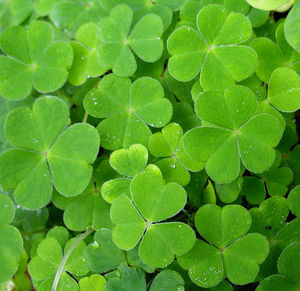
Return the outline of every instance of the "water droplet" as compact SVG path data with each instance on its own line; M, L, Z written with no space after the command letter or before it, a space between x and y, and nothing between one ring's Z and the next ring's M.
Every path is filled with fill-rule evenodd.
M175 169L174 168L177 166L175 164L171 164L171 168Z
M6 204L3 206L6 208L9 206Z
M94 241L92 245L94 249L95 248L98 248L99 246L98 242Z
M183 227L181 226L183 225L178 225L179 228Z
M33 138L33 142L35 143L39 143L39 140L35 138Z

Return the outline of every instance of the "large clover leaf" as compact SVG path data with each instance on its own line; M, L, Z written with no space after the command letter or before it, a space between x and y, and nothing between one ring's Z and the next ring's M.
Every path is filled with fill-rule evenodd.
M284 250L280 256L278 260L277 265L279 275L272 275L264 279L260 284L257 289L257 291L263 291L272 290L277 291L281 290L294 291L299 290L300 284L300 242L296 242L291 244L286 248Z
M200 82L204 90L215 89L224 89L229 86L250 76L255 70L257 63L257 57L255 51L248 47L239 45L247 40L251 34L251 26L250 22L244 15L230 11L221 5L208 5L200 10L197 17L197 22L198 32L190 27L180 27L172 33L168 40L168 50L171 55L168 66L170 74L176 79L184 82L192 80L200 73ZM241 66L236 66L236 62L242 64Z
M283 133L283 129L278 120L271 115L263 113L255 115L257 107L256 97L250 89L242 86L235 85L228 88L224 92L216 91L207 91L199 95L195 102L195 108L199 117L207 123L201 127L195 128L187 132L184 137L184 147L187 153L193 158L200 161L206 162L205 168L209 176L216 182L220 184L232 182L238 175L240 170L240 159L248 171L256 173L261 173L270 168L275 159L275 150L273 149L279 142Z
M278 9L282 6L283 6L290 2L290 0L247 0L248 3L252 6L259 9L264 10L274 10Z
M76 41L71 42L74 54L74 58L72 66L70 69L69 78L69 82L76 86L81 85L86 82L86 79L92 77L97 77L105 73L107 71L97 63L96 56L96 50L99 44L99 42L96 36L96 29L97 25L91 22L83 25L77 30L76 35Z
M154 14L148 14L141 18L135 26L131 30L133 13L130 7L123 5L118 5L111 10L109 17L103 18L99 21L97 29L97 35L100 41L100 44L97 52L99 64L105 68L110 69L116 74L123 77L128 77L134 74L137 68L135 57L133 52L143 61L151 63L157 61L162 56L163 50L163 42L161 38L163 31L163 25L160 17Z
M21 107L11 112L8 116L6 122L5 131L7 139L15 148L8 150L0 155L0 183L6 189L15 189L14 196L18 204L29 209L34 209L41 208L49 202L52 194L52 182L60 193L66 196L71 196L79 194L86 188L91 178L92 172L92 166L90 165L96 158L99 147L99 136L95 128L87 124L75 124L64 130L68 123L69 115L69 111L65 102L55 97L42 97L35 101L32 110L28 107Z
M202 170L204 166L201 162L192 159L184 152L182 141L183 131L180 125L176 123L170 123L161 130L161 132L154 133L150 138L148 147L151 154L156 157L162 157L166 159L160 159L156 164L161 170L165 180L168 182L175 182L183 186L187 185L190 180L190 176L189 171L198 171Z
M286 40L284 32L284 24L282 23L276 28L276 44L270 39L266 37L259 37L254 39L251 43L251 47L256 51L258 58L258 65L256 71L257 76L266 83L270 83L269 82L271 75L276 68L281 67L291 67L299 73L300 71L299 63L300 61L300 53L296 51L290 46Z
M33 87L38 91L43 93L54 91L62 87L68 77L68 73L67 69L71 66L73 58L73 54L71 46L67 43L61 42L54 42L54 34L52 26L45 22L37 21L30 24L28 29L18 26L8 28L1 33L0 40L1 49L7 56L0 56L0 94L7 99L23 99L29 95Z
M40 242L37 249L36 254L31 260L28 266L28 270L32 278L36 280L40 281L41 285L40 290L50 290L52 285L53 280L63 258L63 248L55 238L49 237ZM80 241L71 254L67 259L64 266L64 270L59 280L60 284L62 284L66 281L72 285L74 280L68 273L78 276L84 276L89 270L85 267L82 255L86 247L85 241ZM69 240L64 248L64 253L66 253L71 246L72 248L72 244L76 238L72 238L74 239ZM45 289L42 288L43 283L44 284L51 287L49 289L45 287Z
M185 190L180 186L174 183L165 184L164 180L160 177L151 173L142 173L134 177L131 183L131 193L133 200L132 202L128 196L123 195L118 197L113 201L111 209L111 217L112 221L115 225L112 235L114 243L120 248L127 250L132 249L139 241L142 238L139 248L139 255L142 261L152 267L161 267L170 264L174 259L175 255L182 255L186 253L193 247L195 240L195 235L192 229L188 225L178 222L172 222L160 223L160 222L173 216L179 212L184 206L187 198Z
M70 36L74 36L78 28L82 25L88 22L97 22L101 18L107 16L108 12L106 9L104 9L99 0L85 0L81 1L73 0L64 0L62 1L58 1L52 8L50 13L50 17L53 22L54 23L65 30Z
M240 285L246 284L255 280L259 270L258 264L262 263L268 255L269 247L267 239L259 233L253 233L245 235L248 231L251 224L251 217L247 210L241 206L237 205L230 205L226 206L221 209L218 205L208 204L201 207L196 214L195 219L197 229L201 236L210 243L199 240L198 239L193 249L185 255L177 258L179 263L184 269L189 270L189 275L193 282L199 286L206 288L217 286L223 280L225 271L227 277L232 283Z
M300 47L299 34L298 34L300 27L299 15L300 13L300 3L296 2L286 19L284 26L285 35L288 42L292 47L300 53Z
M169 100L165 98L163 89L159 82L154 79L147 77L136 80L132 85L130 79L117 77L116 75L111 74L104 77L99 83L98 88L90 91L86 96L84 100L84 106L87 112L91 115L98 118L105 118L98 126L103 148L112 150L124 147L125 148L133 144L139 143L146 146L151 135L151 131L147 125L154 127L162 127L170 121L172 114L172 106Z

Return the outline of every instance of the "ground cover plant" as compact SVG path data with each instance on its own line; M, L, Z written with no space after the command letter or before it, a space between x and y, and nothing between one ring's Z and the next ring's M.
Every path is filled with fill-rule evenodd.
M300 0L30 0L0 0L0 290L79 291L172 291L215 290L295 291L300 290L300 61Z

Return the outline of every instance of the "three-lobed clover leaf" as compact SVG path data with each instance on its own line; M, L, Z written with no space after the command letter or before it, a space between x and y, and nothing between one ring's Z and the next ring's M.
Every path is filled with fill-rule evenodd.
M89 277L85 277L80 279L78 283L80 288L80 291L89 291L91 290L104 291L104 287L106 283L106 278L98 274L94 274Z
M94 241L89 244L85 250L83 254L83 259L84 257L86 267L93 272L98 273L106 273L113 270L117 268L121 263L126 262L125 252L121 250L113 243L112 238L112 234L111 230L107 229L103 229L98 231L94 235Z
M32 109L28 107L21 107L13 111L8 115L5 126L5 132L8 142L15 147L8 150L0 155L0 173L1 171L0 184L6 189L15 189L14 194L17 203L22 206L29 209L34 209L41 208L49 202L52 194L52 183L59 192L66 196L72 196L80 194L87 186L90 181L92 173L92 167L90 164L96 159L99 148L99 136L95 128L87 124L76 124L66 128L69 120L69 111L65 102L58 98L48 96L37 99L34 103Z
M86 189L79 195L73 198L68 204L64 212L63 220L68 229L75 231L83 231L91 227L96 230L99 230L103 228L111 228L112 225L110 219L109 215L110 205L106 202L103 199L93 180L92 180ZM80 213L80 215L77 214Z
M239 45L247 40L251 35L251 25L246 16L235 12L231 12L223 6L219 5L208 5L200 10L197 17L197 22L198 32L190 27L181 27L175 30L170 36L167 44L169 53L171 54L168 65L169 73L176 79L184 82L192 80L200 73L200 81L201 85L204 90L219 89L224 89L238 81L245 79L253 73L257 65L257 56L254 50L246 46ZM236 63L243 64L236 67Z
M99 0L84 0L80 1L74 0L64 0L62 1L58 1L52 6L50 14L50 19L58 26L62 28L67 32L69 36L74 36L79 27L84 24L88 22L98 22L100 18L107 16L108 12L106 9L104 9Z
M299 34L298 34L300 27L299 15L300 13L300 5L297 1L291 10L288 15L285 22L284 26L284 30L286 38L288 42L294 49L300 53L300 47Z
M299 290L300 284L300 263L299 265L300 259L300 242L294 242L284 249L277 262L277 266L279 275L272 275L264 279L260 284L256 290L259 291L276 290L274 291L281 290L294 291Z
M178 222L170 222L160 223L165 220L177 214L185 206L187 197L184 189L177 184L173 183L166 184L162 178L152 173L145 172L135 176L131 183L130 188L133 201L127 196L123 195L116 198L113 202L111 208L111 216L112 222L116 225L113 229L112 236L114 242L119 248L127 250L132 249L141 240L139 248L139 255L142 261L148 265L154 267L162 267L171 263L174 259L175 255L182 255L186 253L193 247L195 240L195 235L192 229L188 225Z
M190 180L190 176L189 171L198 171L202 170L204 166L201 162L193 160L185 153L182 142L183 131L180 125L176 123L171 123L166 126L159 132L154 133L150 138L148 147L151 154L156 157L161 158L165 158L158 161L156 164L161 170L165 180L168 182L175 182L183 186L187 185Z
M290 2L290 0L247 0L248 3L252 6L258 9L265 10L274 10L279 9L283 6Z
M240 171L240 161L250 171L256 173L262 173L272 166L275 159L275 152L274 148L279 142L283 133L283 129L278 120L271 115L264 113L255 115L257 108L257 102L254 93L245 86L235 85L228 88L223 92L219 91L207 91L202 93L196 98L195 105L195 109L198 116L206 123L200 127L192 129L185 134L184 139L184 149L193 159L205 162L205 169L209 176L216 182L220 184L232 182L237 177Z
M254 281L258 273L259 269L258 265L262 263L266 258L268 254L269 248L268 242L265 237L257 233L251 233L246 235L251 225L251 217L247 210L239 205L228 205L222 208L216 205L208 204L201 207L196 214L195 221L197 229L201 236L209 242L207 243L201 240L197 240L195 245L192 250L185 255L177 258L179 263L184 269L188 270L190 278L196 285L206 288L213 287L219 284L223 280L225 272L227 277L232 283L240 285L246 284Z
M51 237L48 237L41 241L37 248L36 253L31 260L28 266L28 270L32 278L41 282L40 290L50 290L45 287L48 286L51 288L54 277L59 268L60 264L63 259L63 252L66 253L73 243L76 238L69 240L64 248L64 250L57 240ZM82 254L86 247L86 242L80 241L76 246L69 257L67 259L64 266L64 270L59 280L60 284L63 284L71 282L70 284L73 285L72 281L75 282L73 278L67 274L70 273L76 276L82 276L86 274L88 270L85 266ZM43 283L46 286L42 287Z
M289 112L293 112L300 109L300 78L297 72L290 68L278 68L274 70L271 76L268 89L268 101L275 107L280 111Z
M0 239L1 243L0 252L0 262L1 266L0 279L0 284L1 284L7 281L14 275L18 268L21 257L23 246L23 240L21 235L17 228L8 224L12 222L15 216L15 207L13 203L9 197L5 195L0 193Z
M127 77L131 76L135 73L137 66L134 53L145 62L153 63L161 58L163 51L163 42L161 38L163 31L163 25L160 17L154 14L148 14L141 18L135 26L131 30L133 14L131 8L126 5L118 5L111 10L109 17L100 19L97 28L97 36L100 40L100 44L97 51L99 64L103 67L112 70L117 76Z
M7 99L23 99L28 96L33 88L40 92L44 93L54 91L63 86L68 77L68 70L72 64L73 56L73 52L71 46L67 43L59 41L54 42L54 32L52 26L48 23L40 21L36 21L31 23L27 29L21 26L16 26L8 28L1 33L0 38L0 45L1 49L6 55L0 56L0 94Z
M266 83L269 83L271 75L276 68L283 67L289 67L295 70L299 73L300 71L299 65L300 57L300 53L296 51L290 46L286 40L284 32L284 24L282 23L277 26L276 32L276 45L270 38L264 37L259 37L254 39L251 43L251 47L256 51L258 58L258 65L256 69L256 73L259 78Z
M161 85L157 80L147 77L139 78L132 84L130 79L119 77L113 74L109 74L100 81L97 89L93 89L85 96L84 103L85 110L94 117L99 118L105 118L98 124L98 130L100 134L101 144L105 149L115 150L121 148L128 148L130 145L139 143L147 146L149 139L151 135L151 131L148 126L160 128L169 122L172 116L172 106L169 100L164 98L164 91Z
M103 68L97 63L96 56L96 52L99 42L96 36L96 23L89 22L81 26L77 31L75 36L77 41L73 41L70 43L73 49L74 57L72 65L69 72L69 77L68 79L71 84L78 86L84 84L88 78L93 77L97 77L104 74L107 70Z

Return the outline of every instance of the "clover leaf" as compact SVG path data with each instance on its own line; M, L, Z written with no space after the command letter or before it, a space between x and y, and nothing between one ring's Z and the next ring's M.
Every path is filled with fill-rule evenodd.
M126 262L125 256L125 252L121 250L113 243L112 238L111 230L105 229L96 232L94 236L94 241L88 245L83 254L83 257L85 261L85 264L90 271L97 273L105 273L113 270L117 268L121 263Z
M296 242L291 244L286 248L284 250L280 256L277 263L278 271L280 275L273 275L266 278L261 282L257 289L258 291L271 290L288 290L295 291L299 289L300 283L299 262L299 258L300 242Z
M295 111L300 109L300 100L299 96L300 88L300 78L297 73L297 72L292 69L288 68L279 68L274 70L271 76L269 85L268 90L268 99L270 103L280 111L291 112Z
M283 6L289 2L291 1L287 0L247 0L248 3L252 6L259 9L264 10L275 10Z
M85 0L81 1L73 0L62 0L64 1L59 1L53 5L50 14L50 19L58 26L66 30L70 36L74 36L78 28L82 25L88 22L97 22L101 18L107 16L108 12L102 7L101 3L97 0Z
M9 280L15 273L18 269L21 258L23 246L23 240L21 235L17 228L13 226L6 224L0 223L0 239L1 243L0 252L0 262L1 266L0 279L0 284L5 282ZM7 205L9 204L4 204Z
M227 277L232 283L241 285L253 282L258 273L259 269L258 265L262 263L268 255L269 247L268 242L265 237L257 233L246 234L251 224L251 217L247 210L241 206L237 205L227 205L221 209L218 205L208 204L201 207L196 214L195 221L197 229L201 236L210 243L207 243L198 239L193 249L185 255L178 258L178 263L185 269L189 270L189 275L192 281L197 285L201 287L207 288L216 286L223 280L225 271Z
M200 81L201 85L204 90L219 89L224 89L229 86L250 76L255 70L257 63L257 57L255 52L250 47L239 45L247 40L251 34L251 26L250 22L244 15L230 11L221 5L208 5L200 10L197 17L197 22L198 32L190 27L182 27L175 30L168 39L168 50L171 55L168 65L170 74L177 80L186 82L192 80L200 73ZM243 62L243 66L234 66L238 62ZM229 35L228 31L235 31Z
M130 7L126 5L118 5L111 10L109 17L103 18L99 21L97 28L97 35L100 41L100 45L97 52L99 64L105 68L111 69L117 76L128 77L134 74L137 68L135 57L133 52L141 59L146 62L152 63L158 60L162 56L163 50L163 44L161 38L163 30L163 25L160 17L154 14L148 14L141 18L135 26L131 30L133 13Z
M141 172L145 167L147 163L148 159L148 153L147 149L143 145L135 144L137 145L132 145L127 149L121 149L113 152L109 160L112 167L119 173L128 177L132 177Z
M151 154L156 157L162 157L166 158L161 160L156 163L156 164L161 170L164 177L167 182L175 182L183 186L184 186L188 183L190 179L189 170L194 171L198 171L203 169L203 163L196 161L192 160L185 152L183 148L182 141L183 131L180 125L176 123L171 123L166 126L159 132L154 133L150 138L148 147Z
M150 287L149 291L183 291L184 289L184 281L180 274L173 270L167 270L160 272L154 279Z
M293 214L299 217L300 215L300 187L299 185L297 186L290 191L292 192L289 193L287 201L289 208Z
M38 99L34 102L32 110L28 107L21 107L11 112L7 118L5 128L6 138L15 148L10 149L0 155L0 163L1 183L5 189L15 189L14 196L18 204L29 209L34 209L41 208L49 202L52 194L52 182L57 190L66 196L71 196L80 194L87 186L91 178L92 172L91 164L96 158L99 146L99 137L95 128L87 124L75 124L64 130L67 125L69 117L69 111L67 105L61 100L55 97L43 97ZM14 135L17 129L18 135Z
M92 180L83 193L73 198L66 208L64 212L64 217L63 217L65 225L71 230L76 231L83 231L92 226L95 230L99 230L103 228L111 228L111 223L109 215L110 205L104 201L98 190L95 186ZM80 217L77 213L81 213Z
M19 26L8 28L1 33L0 38L0 45L1 49L7 56L0 56L0 94L7 99L23 99L28 96L33 88L40 92L44 93L54 91L63 86L68 77L68 73L67 69L71 66L73 58L73 53L70 45L61 41L54 42L54 35L52 26L48 23L40 21L31 22L27 30L23 27Z
M151 135L151 131L147 125L154 127L162 127L170 121L172 114L172 106L169 100L165 99L163 89L159 82L154 79L147 77L140 78L132 84L129 78L121 78L113 74L109 74L100 81L97 89L92 89L86 96L84 100L84 106L87 112L94 117L99 118L104 118L97 127L100 134L101 144L105 149L115 150L123 147L126 148L133 144L139 143L146 146Z
M104 291L104 287L106 283L106 279L102 276L98 274L94 274L89 277L85 277L80 279L79 283L80 291L89 291L91 290Z
M249 89L240 85L235 85L228 88L224 92L216 91L207 91L199 95L195 102L195 108L199 117L208 124L195 128L187 132L184 137L184 146L185 150L193 159L206 162L205 167L207 173L214 181L221 184L233 181L239 174L241 161L246 168L252 172L257 173L261 173L270 168L275 159L275 150L273 149L280 141L283 131L279 121L269 114L261 114L255 115L257 104L254 93Z
M14 204L11 199L7 196L3 194L0 193L0 225L4 224L8 224L12 222L15 216L15 208Z
M284 32L284 25L283 23L277 26L276 33L276 44L270 39L266 37L259 37L254 39L251 43L251 47L255 49L258 57L258 65L256 71L257 76L266 83L269 83L270 78L272 73L276 68L283 67L289 67L299 72L299 68L298 64L300 60L300 54L296 51L287 43Z
M165 184L164 180L160 177L151 173L141 173L132 180L130 189L134 204L129 197L123 195L118 197L113 201L111 209L111 217L112 221L115 225L112 235L114 243L120 248L127 250L132 248L142 239L139 249L139 255L143 262L153 267L161 267L170 264L173 260L175 255L185 254L193 246L195 239L194 233L190 227L183 223L175 222L158 223L175 215L183 208L186 203L186 193L182 187L174 183Z
M77 30L76 35L76 40L70 43L72 47L74 55L74 59L69 74L69 82L74 85L77 86L81 85L85 83L87 78L93 77L97 77L104 74L107 70L103 68L97 63L96 56L96 50L99 44L99 42L96 37L96 30L97 24L90 22L83 25Z
M118 275L116 276L112 276L112 278L109 278L105 286L105 290L108 291L128 290L145 291L146 291L146 284L145 273L141 270L142 269L129 267L126 263L121 263L118 269Z
M40 289L43 290L47 290L51 289L54 277L58 269L63 258L63 251L61 246L57 240L53 238L49 237L41 241L38 246L36 254L31 260L28 266L28 270L32 278L41 282ZM75 246L70 255L67 259L64 266L64 271L59 279L58 284L65 285L74 285L75 281L68 273L78 276L82 276L86 274L88 270L85 266L82 258L82 254L86 246L85 242L79 240L79 243ZM67 242L64 251L66 253L73 243L76 238L73 238Z
M300 44L299 37L297 37L297 30L298 32L300 27L299 24L299 15L300 7L299 3L296 2L295 4L289 13L286 19L284 26L284 30L286 38L288 42L294 49L300 53Z

